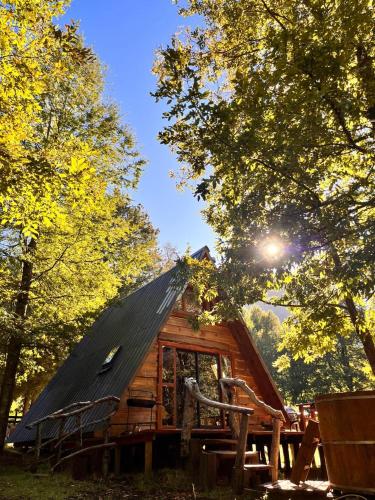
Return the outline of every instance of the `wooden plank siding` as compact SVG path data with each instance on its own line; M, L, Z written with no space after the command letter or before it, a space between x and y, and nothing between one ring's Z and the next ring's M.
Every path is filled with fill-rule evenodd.
M158 403L153 412L154 420L158 421L157 430L161 430L160 425L161 419L156 419L156 412L161 412L161 387L159 387L159 345L173 345L178 348L225 354L230 355L232 362L232 376L243 379L255 392L257 397L268 402L255 381L252 368L241 349L235 333L230 325L214 325L204 326L199 330L193 330L186 314L174 311L166 321L153 345L128 388L124 391L121 397L120 408L111 421L115 424L121 424L125 422L133 423L149 421L151 411L138 408L130 408L130 413L126 403L129 396L129 392L138 389L151 391L157 398ZM240 394L236 396L237 404L254 408L254 415L250 416L249 425L250 429L256 430L261 429L261 422L271 423L271 419L263 410L253 405L246 394ZM124 431L124 427L120 425L114 425L112 434L119 434Z
M112 425L111 431L111 435L115 436L131 429L131 424L137 424L140 422L149 422L151 413L150 409L146 409L133 407L128 408L127 401L132 392L138 390L147 391L151 391L155 398L157 396L158 382L158 342L156 339L145 359L139 368L133 380L129 386L121 395L119 409L113 417L111 421ZM153 419L156 423L157 409L157 405L153 410ZM125 426L124 424L130 424Z

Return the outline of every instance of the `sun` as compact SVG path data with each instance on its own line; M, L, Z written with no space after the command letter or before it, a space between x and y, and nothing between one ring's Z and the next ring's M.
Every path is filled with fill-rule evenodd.
M274 238L269 238L262 242L260 246L260 251L263 257L269 260L276 260L280 258L284 254L285 250L285 245L282 241L277 238L273 237Z

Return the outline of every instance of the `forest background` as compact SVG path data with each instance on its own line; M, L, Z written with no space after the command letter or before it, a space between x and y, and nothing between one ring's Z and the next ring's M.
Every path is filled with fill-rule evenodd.
M160 136L161 142L171 146L181 162L182 181L192 185L197 196L207 200L205 216L218 235L218 268L197 270L199 295L225 288L231 300L211 312L211 321L258 300L287 306L291 313L282 328L274 315L255 308L245 310L245 318L283 394L290 403L313 397L318 392L369 388L375 368L374 325L374 196L374 44L371 36L373 13L367 2L337 2L334 7L324 2L279 2L271 8L265 1L204 1L187 1L180 14L198 16L205 21L196 30L187 30L159 52L154 70L158 80L155 99L166 99L168 124ZM4 439L10 406L25 410L103 308L169 267L176 256L173 248L158 249L156 232L143 208L131 201L146 162L138 152L132 132L123 123L117 106L104 96L104 70L97 56L85 45L74 22L60 29L55 20L63 14L69 2L57 0L12 1L0 4L0 170L0 443ZM287 249L278 263L259 260L259 242L275 237ZM268 290L283 292L277 299L268 299Z

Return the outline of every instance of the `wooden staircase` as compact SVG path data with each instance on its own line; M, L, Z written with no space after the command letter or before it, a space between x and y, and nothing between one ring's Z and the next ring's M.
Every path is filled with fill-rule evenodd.
M199 455L197 462L199 465L199 481L202 488L208 490L214 488L218 480L218 472L223 468L231 470L236 459L238 442L236 439L203 439L195 440L191 440L194 448L194 441L200 442L195 444L196 451ZM255 465L259 464L259 455L257 451L247 450L244 455L246 465Z
M185 395L183 419L181 438L181 456L186 458L190 454L192 462L198 460L191 455L199 456L200 484L206 489L212 489L216 484L218 467L222 461L234 460L232 479L232 485L235 493L242 493L244 487L255 474L267 472L274 483L278 477L278 467L281 425L284 420L282 412L274 409L257 399L253 392L243 380L226 378L220 380L223 392L226 396L228 403L210 400L201 394L199 387L195 379L189 377L185 382ZM232 390L233 386L238 387L246 392L255 403L263 408L272 416L273 430L271 451L269 464L260 464L258 452L247 450L247 442L249 422L249 417L254 411L250 408L233 405L233 395ZM194 405L194 399L205 405L229 411L229 418L232 434L237 438L232 440L228 439L191 440L191 431L193 423ZM237 413L241 416L239 429L233 414ZM193 453L194 446L193 441L195 441L195 453Z

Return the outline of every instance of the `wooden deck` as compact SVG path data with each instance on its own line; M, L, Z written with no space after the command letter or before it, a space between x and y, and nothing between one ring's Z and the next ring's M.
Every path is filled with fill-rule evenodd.
M269 483L264 485L270 499L285 498L289 498L296 500L310 498L328 498L327 495L329 491L329 481L306 481L297 485L287 480L280 480L275 483Z
M280 442L280 451L279 470L285 477L289 477L297 455L304 433L301 431L285 431L281 431ZM173 442L178 446L180 438L181 430L177 429L165 429L157 431L148 429L122 436L112 436L111 439L115 440L118 446L124 446L151 441L157 446L158 441L164 442L164 438L170 437L168 442ZM269 460L269 454L271 449L272 431L264 430L249 430L248 439L248 449L258 451L261 463L267 464ZM203 428L201 429L193 429L192 433L192 437L196 439L214 438L223 439L231 439L231 435L228 429L217 430ZM320 450L320 458L315 456L310 476L313 479L326 479L326 473L324 465L324 460L321 447Z

